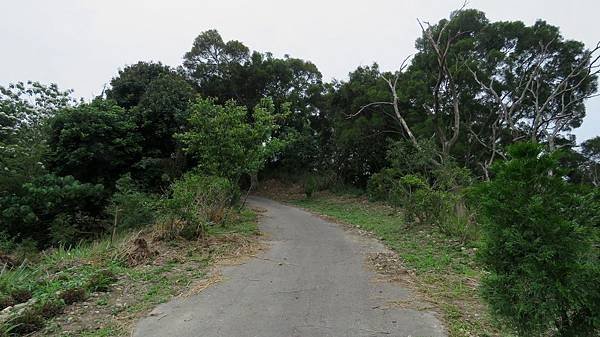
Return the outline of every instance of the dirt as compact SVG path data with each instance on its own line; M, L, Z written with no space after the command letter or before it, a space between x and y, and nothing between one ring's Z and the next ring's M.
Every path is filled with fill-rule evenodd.
M94 292L84 301L68 305L62 314L47 323L45 328L32 335L37 337L46 336L80 336L84 333L91 333L105 328L111 332L100 336L129 336L134 323L140 318L148 314L157 303L144 301L157 283L168 280L168 296L157 302L162 302L178 296L189 296L202 291L213 284L221 280L219 266L223 264L237 263L263 249L256 236L250 237L232 234L209 238L208 248L204 243L181 240L170 242L149 242L148 237L136 237L127 257L133 272L149 274L168 264L174 264L173 268L163 273L159 277L145 281L134 280L130 275L119 275L115 283L108 292ZM209 265L197 257L211 259ZM178 282L183 279L187 282Z

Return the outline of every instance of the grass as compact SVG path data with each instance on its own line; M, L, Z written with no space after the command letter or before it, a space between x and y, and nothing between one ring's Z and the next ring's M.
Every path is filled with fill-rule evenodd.
M248 237L258 233L257 217L253 211L246 209L239 213L232 214L225 224L211 227L209 231L211 246L207 247L200 242L178 239L153 243L153 247L160 253L137 266L129 266L122 252L122 246L127 244L136 233L122 233L113 244L109 238L71 248L61 247L39 255L35 263L28 263L11 270L5 269L0 272L0 300L24 293L28 296L5 303L10 305L23 302L31 297L37 301L26 314L14 317L8 322L0 323L0 337L25 335L33 332L35 336L75 336L104 337L127 336L133 322L154 307L184 292L207 276L209 267L219 258L238 248L235 240L227 239L233 236Z
M477 248L476 244L461 243L431 227L411 227L404 223L402 215L398 210L379 203L372 203L354 196L338 196L327 193L321 193L310 199L296 199L289 202L314 212L334 218L342 222L371 232L389 247L398 253L402 260L405 268L409 269L414 277L416 290L440 309L450 336L511 336L510 330L491 319L477 289L478 282L483 272L477 263L475 257Z

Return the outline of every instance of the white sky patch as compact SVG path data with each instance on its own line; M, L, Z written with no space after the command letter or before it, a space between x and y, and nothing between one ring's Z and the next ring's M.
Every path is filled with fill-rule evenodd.
M99 93L121 67L142 60L161 61L167 65L177 66L197 35L208 29L217 29L226 40L237 39L253 50L273 52L277 56L289 55L311 61L316 64L327 80L347 78L347 74L358 66L378 62L383 70L394 70L406 56L415 52L414 41L421 34L416 18L434 23L462 5L462 1L438 0L315 0L293 1L271 0L219 0L209 1L187 0L1 0L0 8L0 84L5 85L11 82L32 80L57 83L61 89L73 88L76 95L88 99ZM471 0L468 7L483 10L490 20L520 20L530 25L540 18L560 27L564 38L583 41L590 48L600 39L597 27L600 0ZM600 96L587 101L588 114L582 127L576 131L579 141L600 135Z

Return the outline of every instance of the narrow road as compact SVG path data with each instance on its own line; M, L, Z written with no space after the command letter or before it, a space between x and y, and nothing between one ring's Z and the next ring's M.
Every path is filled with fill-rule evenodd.
M374 240L348 233L337 225L326 221L305 211L262 198L251 197L250 204L267 210L261 222L261 230L266 234L270 248L259 257L239 266L226 267L223 271L224 280L193 297L174 300L155 309L158 314L144 318L137 325L134 336L141 337L308 337L338 336L359 337L375 336L412 337L432 337L445 336L443 328L433 313L410 309L389 303L404 303L411 300L409 291L393 283L376 280L376 275L367 268L365 258L368 253L384 251L385 247Z

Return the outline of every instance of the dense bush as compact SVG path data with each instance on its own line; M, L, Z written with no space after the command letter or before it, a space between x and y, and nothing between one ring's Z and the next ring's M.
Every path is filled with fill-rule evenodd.
M61 111L51 121L51 134L48 140L50 151L48 164L51 170L60 175L71 175L82 182L101 183L109 189L119 177L130 169L131 165L140 159L141 151L141 137L136 131L136 127L124 110L111 101L97 99L88 104L82 104L75 108Z
M69 176L63 177L48 174L23 185L24 195L11 195L0 199L0 226L11 235L20 239L31 238L43 246L49 243L71 243L80 239L98 234L103 228L103 222L99 218L105 206L106 197L103 185L94 185L80 182Z
M198 175L190 172L173 184L171 196L163 201L164 220L169 228L168 235L181 235L189 239L198 238L203 238L206 233L207 226L222 224L230 207L239 197L238 187L233 185L228 179L219 177Z
M304 192L307 198L311 198L313 194L317 191L318 186L317 179L313 174L309 174L304 180L303 186L304 188Z
M481 251L481 259L489 273L482 281L483 295L489 302L494 313L515 325L522 336L542 335L565 336L598 336L600 325L600 289L597 282L600 277L600 268L598 246L598 222L599 200L597 191L586 195L565 180L559 167L556 154L544 153L538 145L530 143L512 145L509 150L510 160L494 166L495 179L476 188L473 195L481 205L481 222L483 226L483 247Z
M392 193L397 189L397 185L401 177L400 173L397 169L391 168L385 168L379 172L372 175L367 184L367 192L368 196L371 201L390 201L392 198Z
M372 200L385 201L394 206L403 208L406 222L410 225L417 224L435 225L443 232L462 241L473 240L476 236L476 229L469 219L470 214L464 203L463 190L472 183L471 175L468 169L460 167L450 160L440 163L438 154L433 143L429 141L422 141L418 143L418 148L412 143L405 141L392 142L387 153L387 158L391 166L373 175L369 180L367 187L368 196Z
M151 224L155 221L157 214L156 215L158 199L153 195L141 192L129 174L128 174L117 181L116 188L116 192L113 194L109 211L116 220L116 225L118 229L129 229Z

